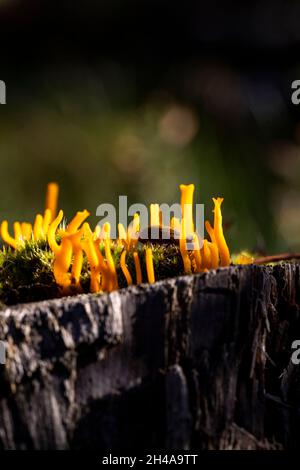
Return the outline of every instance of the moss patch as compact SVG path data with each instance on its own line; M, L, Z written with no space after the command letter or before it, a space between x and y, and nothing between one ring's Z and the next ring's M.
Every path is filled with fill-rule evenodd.
M15 304L61 297L62 293L54 278L52 269L54 257L46 241L41 241L37 242L31 241L26 243L23 247L15 251L9 248L3 248L0 252L0 302L5 305L10 305ZM178 246L172 245L152 245L155 276L156 280L160 280L176 276L183 274L183 264ZM113 249L113 255L117 271L119 287L126 287L127 283L120 266L120 259L122 248L118 246ZM87 260L85 257L81 277L81 284L83 292L89 292L90 282L90 274ZM145 259L145 245L140 244L137 248L141 264L143 281L147 283L147 277ZM136 281L133 254L129 252L126 258L126 263L131 274L134 284ZM74 289L74 295L78 292Z

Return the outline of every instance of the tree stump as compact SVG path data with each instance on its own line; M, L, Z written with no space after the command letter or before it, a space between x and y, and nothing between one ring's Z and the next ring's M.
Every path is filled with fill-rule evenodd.
M7 352L6 365L0 365L0 447L6 449L94 449L101 450L124 449L255 449L296 448L300 442L300 381L299 368L291 362L292 342L300 337L299 298L300 294L300 265L285 263L273 267L249 265L225 268L203 274L170 279L150 285L136 286L100 296L84 295L5 308L0 313L0 338L6 342Z

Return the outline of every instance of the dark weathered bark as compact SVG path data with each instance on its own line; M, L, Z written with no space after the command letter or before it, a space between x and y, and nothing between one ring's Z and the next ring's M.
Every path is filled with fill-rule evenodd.
M0 446L4 448L93 448L102 449L125 448L199 448L254 448L295 447L299 445L300 431L299 404L300 377L298 367L290 363L292 341L300 338L299 300L300 292L299 265L286 263L275 267L248 266L227 268L201 275L189 276L126 289L102 296L87 295L7 308L0 313L0 338L8 341L6 366L0 366Z

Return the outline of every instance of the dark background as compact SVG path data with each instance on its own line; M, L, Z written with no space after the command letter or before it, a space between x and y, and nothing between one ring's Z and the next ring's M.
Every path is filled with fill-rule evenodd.
M197 202L206 203L206 216L211 218L212 196L225 196L223 212L232 252L245 248L269 253L300 248L300 107L291 103L291 82L300 78L300 4L296 1L216 2L184 1L66 1L0 0L0 77L7 85L7 105L0 105L0 159L1 165L0 218L32 220L35 212L43 209L45 184L56 179L61 185L60 205L69 217L77 210L87 207L95 217L96 207L102 202L117 202L118 194L127 194L130 202L174 202L179 200L178 183L195 182Z

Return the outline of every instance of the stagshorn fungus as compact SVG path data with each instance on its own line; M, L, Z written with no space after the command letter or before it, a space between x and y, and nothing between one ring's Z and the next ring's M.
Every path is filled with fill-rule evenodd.
M59 186L55 183L48 183L45 210L42 214L37 214L33 223L16 221L13 225L13 236L9 231L8 220L1 222L1 236L8 249L17 252L23 249L30 243L42 244L51 254L51 268L53 277L62 295L84 292L83 279L89 278L89 291L93 293L110 292L119 288L121 275L123 279L122 286L145 282L152 283L161 278L160 272L164 270L164 264L172 266L166 272L165 277L176 264L177 256L181 259L182 272L187 274L204 272L229 265L231 261L230 254L223 232L221 206L223 198L213 198L214 208L213 226L208 220L205 225L209 240L205 239L201 240L195 230L193 212L194 184L180 185L182 216L181 220L173 217L168 228L173 233L179 234L177 242L172 239L168 241L168 246L172 246L171 255L167 247L161 248L150 239L139 239L140 225L139 215L135 214L131 223L125 228L122 224L118 224L118 239L111 239L111 228L108 222L101 228L97 227L93 230L87 221L90 214L87 210L79 211L67 225L64 221L64 214L62 210L57 213ZM159 204L150 204L150 223L149 232L154 226L159 230L163 230ZM242 257L242 262L253 262L252 258ZM173 271L173 275L181 273Z

